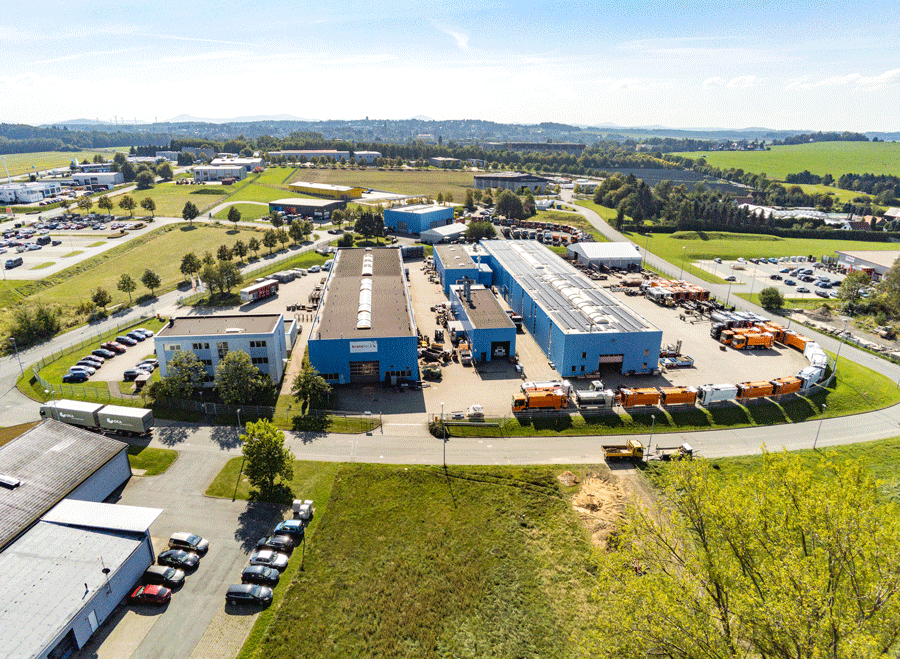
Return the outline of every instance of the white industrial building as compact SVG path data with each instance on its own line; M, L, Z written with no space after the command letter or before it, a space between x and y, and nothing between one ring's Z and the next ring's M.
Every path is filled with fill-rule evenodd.
M282 381L286 365L288 345L283 314L238 314L233 315L193 316L171 318L168 325L158 331L154 338L156 355L159 361L160 373L162 377L168 376L168 362L178 351L193 352L206 367L205 386L212 386L216 368L229 352L242 351L249 355L253 364L263 373L267 373L276 385ZM287 335L296 335L289 326Z
M464 237L467 229L467 225L460 223L453 223L447 225L434 227L422 231L419 236L420 241L427 244L435 244L443 242L449 242Z
M631 242L580 242L573 245L567 246L567 258L580 264L599 268L603 266L608 268L631 269L640 269L642 261L641 254Z
M131 477L126 444L57 421L45 420L0 449L0 564L0 657L22 659L53 659L69 657L82 648L155 559L149 528L161 510L102 504Z
M118 185L124 183L124 175L120 172L89 172L85 173L73 173L71 177L74 185L86 187L94 191L103 189L109 190Z
M207 182L229 180L241 180L245 179L247 175L247 171L243 166L235 165L227 165L211 166L195 166L193 169L194 178L196 181Z
M262 158L246 157L217 157L210 162L211 167L235 166L244 168L245 172L249 173L253 172L257 169L265 169L265 162Z
M56 181L37 181L39 182L9 183L4 185L0 185L0 202L9 203L36 203L46 198L60 194L62 190L60 182Z
M176 162L180 153L179 151L156 151L155 156L158 160L164 160L169 161Z
M343 151L328 149L323 149L319 150L287 150L271 151L267 153L271 157L282 156L287 158L294 157L298 159L303 158L310 160L314 158L332 158L339 163L342 159L348 161L352 156L359 163L364 162L367 164L372 164L376 158L381 158L382 154L376 151Z

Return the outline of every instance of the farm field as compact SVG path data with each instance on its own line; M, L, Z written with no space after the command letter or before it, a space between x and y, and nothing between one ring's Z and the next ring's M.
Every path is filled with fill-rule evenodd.
M569 500L576 488L564 488L556 478L566 467L436 467L341 464L332 482L330 497L321 499L314 535L304 550L303 569L293 573L291 583L276 590L276 602L260 617L239 658L280 656L329 657L575 657L592 617L592 545ZM580 466L571 470L581 477L592 468Z
M783 180L789 173L798 173L806 170L821 176L829 173L836 179L844 173L864 173L900 175L900 143L880 142L818 142L799 145L773 146L770 151L750 152L727 151L695 152L681 154L695 159L704 157L710 165L720 168L741 168L748 172L765 173L770 179Z
M119 148L103 148L87 151L59 152L39 152L3 155L11 176L32 172L32 165L37 171L68 166L73 158L80 162L85 159L92 160L95 155L101 155L107 160L111 160L117 151L129 152L127 147ZM0 173L6 175L6 169L2 168Z
M427 195L435 198L439 192L444 193L451 192L456 204L464 201L466 188L473 188L473 173L455 170L419 169L392 171L388 170L380 171L376 169L352 170L303 168L298 170L289 178L289 182L303 181L344 185L356 185L395 193L413 195Z

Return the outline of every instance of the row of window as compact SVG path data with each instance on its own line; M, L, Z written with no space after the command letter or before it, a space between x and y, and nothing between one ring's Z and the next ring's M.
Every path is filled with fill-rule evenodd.
M389 378L393 376L402 377L411 377L412 373L411 369L407 368L407 369L388 371L386 371L386 377Z
M208 342L206 343L193 343L192 345L192 349L195 350L207 350L211 347L210 346Z
M268 364L269 362L268 357L252 357L251 359L252 363L256 365L263 364Z
M253 341L252 339L250 342L250 348L266 348L267 344L265 340L259 340Z
M339 381L340 376L336 373L332 374L319 374L327 381Z

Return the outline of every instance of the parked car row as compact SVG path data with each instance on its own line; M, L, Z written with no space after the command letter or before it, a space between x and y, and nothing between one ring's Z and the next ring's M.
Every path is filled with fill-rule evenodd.
M117 337L112 341L101 344L100 348L96 349L76 362L62 378L62 383L81 383L86 381L101 368L105 361L125 352L128 346L132 346L153 336L155 332L142 328L138 328L125 335ZM133 369L141 372L152 373L158 364L158 360L150 358L143 361Z
M281 522L276 526L271 534L262 538L257 542L256 551L251 554L249 563L241 572L241 584L230 586L226 593L226 603L235 604L259 604L268 605L272 601L274 593L272 589L279 583L281 573L288 567L290 557L295 547L304 540L306 527L313 517L313 502L309 500L304 502L297 508L298 518Z
M184 583L187 572L195 570L199 564L202 555L206 554L209 548L209 541L195 534L180 532L172 535L168 543L169 549L160 553L157 558L158 565L152 565L143 573L141 581L129 595L129 602L136 604L166 605L170 600L173 590L180 587Z

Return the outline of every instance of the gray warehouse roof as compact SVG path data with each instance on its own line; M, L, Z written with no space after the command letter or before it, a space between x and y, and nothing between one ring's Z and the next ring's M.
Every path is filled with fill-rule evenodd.
M469 252L463 245L437 245L434 249L445 269L475 269L476 265Z
M889 270L900 255L900 251L884 250L838 250L837 254L851 257L857 260L861 260Z
M629 259L641 260L641 256L632 243L628 242L580 242L568 247L568 252L577 252L589 259L620 259L624 258Z
M493 255L506 271L510 273L557 325L566 333L583 332L634 332L659 330L645 319L622 303L540 243L529 240L481 240L480 245Z
M140 535L89 529L66 527L41 521L0 554L0 643L0 658L25 659L39 656L54 639L106 583L105 566L114 574L142 543Z
M243 334L261 334L270 333L274 331L282 314L234 314L236 315L176 317L170 320L170 324L157 331L157 336L165 338L220 335L225 336L232 335L239 336Z
M463 285L454 285L453 289L457 291L466 313L474 328L479 329L514 328L515 326L510 317L500 305L495 295L489 290L482 286L473 286L470 291L471 303L467 305Z
M372 339L383 337L415 336L416 332L410 310L400 250L395 248L372 248L370 252L360 248L338 249L309 339ZM357 329L358 314L360 309L360 287L363 279L371 280L371 329ZM371 276L362 276L363 260L366 254L373 255L373 267Z
M48 418L0 449L0 474L20 480L22 484L12 489L0 486L0 548L5 546L119 453L126 450L126 444Z

